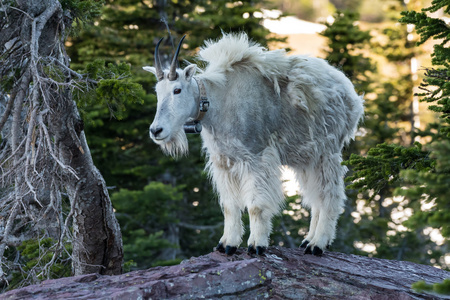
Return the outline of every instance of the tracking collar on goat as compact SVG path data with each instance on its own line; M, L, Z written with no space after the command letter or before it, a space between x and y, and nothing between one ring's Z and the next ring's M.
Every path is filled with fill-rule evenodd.
M209 108L209 102L207 97L205 85L200 79L193 77L196 82L199 89L199 98L200 96L198 107L200 108L196 117L193 121L188 122L184 125L184 129L185 133L200 133L202 129L201 121ZM168 81L174 81L179 77L176 71L178 64L178 57L182 43L186 36L185 34L181 39L179 43L176 51L170 66L168 77ZM164 74L159 56L159 46L164 38L161 38L157 44L155 50L155 64L156 74L158 81L164 80Z
M202 130L202 126L200 121L202 120L206 112L208 111L209 107L209 102L207 97L206 90L204 83L199 79L194 77L193 79L196 81L199 89L199 106L198 104L199 109L198 113L196 117L193 121L189 122L188 122L184 125L184 129L185 133L200 133Z

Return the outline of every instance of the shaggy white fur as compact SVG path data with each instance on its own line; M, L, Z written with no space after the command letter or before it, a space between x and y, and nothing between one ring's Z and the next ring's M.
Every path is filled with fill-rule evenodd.
M255 251L260 255L269 244L269 238L272 227L271 218L279 212L284 203L281 178L281 166L286 165L293 169L301 186L303 204L311 209L311 221L310 230L303 243L307 247L306 252L321 255L324 248L333 242L337 220L343 209L345 197L343 178L347 169L341 165L341 150L352 139L363 114L363 100L355 92L350 80L324 60L305 56L286 56L283 50L267 51L260 45L250 41L245 33L237 34L226 34L218 41L207 41L198 56L207 66L196 78L204 82L211 105L203 120L202 138L207 159L207 169L218 194L225 218L224 233L217 248L232 254L242 241L243 230L241 214L247 208L250 218L250 237L247 243L251 252ZM187 151L182 125L196 115L199 93L196 81L191 79L197 67L191 65L183 70L178 70L178 79L174 81L163 79L157 84L158 110L151 128L152 132L158 132L158 137L151 133L151 137L171 155ZM174 89L182 89L181 93L174 94ZM145 69L155 72L150 66Z

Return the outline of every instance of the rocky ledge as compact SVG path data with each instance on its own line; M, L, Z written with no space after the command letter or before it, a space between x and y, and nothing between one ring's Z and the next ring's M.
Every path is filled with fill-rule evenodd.
M439 282L450 277L450 273L433 267L407 262L378 259L326 251L322 257L303 254L303 250L274 247L270 247L263 256L249 256L242 247L231 257L216 251L200 257L192 258L174 266L152 268L147 270L136 271L117 276L110 276L94 274L43 281L39 284L11 291L0 296L1 299L157 299L288 299L440 299L450 298L434 295L417 293L410 288L412 283L421 280L431 283Z

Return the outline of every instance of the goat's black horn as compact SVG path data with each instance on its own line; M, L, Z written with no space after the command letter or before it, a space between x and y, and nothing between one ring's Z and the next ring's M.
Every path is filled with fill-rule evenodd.
M155 50L155 55L154 53L155 60L155 64L156 74L158 81L160 81L164 79L164 74L159 56L159 46L163 40L165 38L161 38L157 44Z
M173 81L177 79L177 75L176 70L178 63L178 57L180 49L184 39L185 39L186 35L182 37L178 45L176 52L174 56L171 64L169 73L168 77L170 81Z

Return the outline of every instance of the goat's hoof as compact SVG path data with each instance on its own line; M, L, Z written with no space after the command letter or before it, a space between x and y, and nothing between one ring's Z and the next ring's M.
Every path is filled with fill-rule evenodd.
M258 246L256 248L256 254L261 256L265 254L264 253L266 249L266 247Z
M315 245L312 251L312 254L316 256L322 256L323 252L324 251L320 248L316 246Z
M216 250L222 253L225 253L226 249L224 248L222 243L220 243L216 246Z
M256 250L255 247L253 245L249 245L248 249L247 251L249 255L255 254L258 255L262 256L266 250L266 247L260 246L256 246Z
M317 256L322 256L323 252L324 251L320 248L316 246L310 247L312 246L307 246L304 252L304 254L311 254Z
M309 242L308 240L304 240L300 246L300 248L306 248L308 246Z
M233 246L226 246L225 251L226 254L228 255L232 255L237 251L237 247Z
M312 254L312 251L310 246L308 245L304 251L304 254Z

